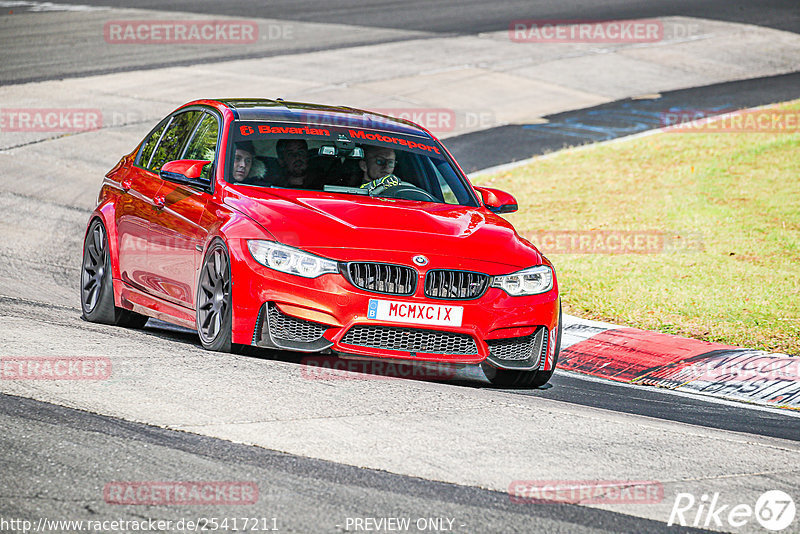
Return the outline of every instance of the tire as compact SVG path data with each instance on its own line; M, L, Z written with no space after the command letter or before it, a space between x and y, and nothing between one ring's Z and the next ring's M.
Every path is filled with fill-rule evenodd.
M556 368L560 353L562 333L563 331L562 317L561 304L559 304L559 323L553 362L553 365L551 369L547 371L538 371L535 376L530 385L534 388L538 388L543 386L549 382Z
M215 240L209 247L203 262L198 283L196 310L196 318L197 330L202 346L208 350L220 352L232 352L232 329L231 279L229 253L222 240Z
M558 331L555 350L553 366L551 370L545 371L522 371L498 369L486 363L482 364L484 372L491 383L497 387L508 388L538 388L544 386L551 378L556 367L560 351L562 333L563 329L562 320L561 304L559 302L559 310Z
M140 328L144 326L149 317L130 311L115 306L112 274L108 242L106 229L100 219L94 219L90 225L85 238L83 253L83 260L81 274L81 299L82 317L89 322L101 323L132 328Z

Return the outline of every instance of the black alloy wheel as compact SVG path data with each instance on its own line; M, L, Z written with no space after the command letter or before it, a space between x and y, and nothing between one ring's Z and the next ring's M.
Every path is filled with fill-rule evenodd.
M81 299L82 317L87 321L133 328L140 328L144 326L149 317L121 308L115 307L112 275L108 242L106 229L100 219L94 219L90 225L85 238L81 276Z
M231 338L232 311L231 298L231 284L230 263L227 249L221 241L217 240L208 248L200 275L197 296L196 318L198 335L204 348L215 351L230 352L232 347Z

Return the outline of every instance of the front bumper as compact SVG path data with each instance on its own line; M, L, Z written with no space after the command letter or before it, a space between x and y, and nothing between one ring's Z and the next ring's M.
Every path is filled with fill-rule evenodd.
M363 291L354 286L341 274L327 274L314 279L307 279L274 271L261 265L251 258L243 241L231 242L233 292L233 342L303 352L333 351L351 356L460 364L476 364L485 361L499 368L526 370L551 369L558 323L558 285L545 294L513 298L498 288L489 288L479 298L472 300L436 300L425 297L423 280L427 271L418 268L420 280L413 295L404 296ZM438 326L377 320L368 318L369 299L380 299L417 304L459 306L463 308L462 326Z

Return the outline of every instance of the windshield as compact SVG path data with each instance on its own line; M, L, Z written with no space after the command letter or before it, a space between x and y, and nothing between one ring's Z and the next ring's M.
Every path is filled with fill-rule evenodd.
M478 206L466 183L449 161L440 144L431 138L355 127L343 127L321 124L305 124L234 120L231 130L232 140L226 171L226 179L229 183L265 187L291 188L322 191L352 195L363 195L459 205Z

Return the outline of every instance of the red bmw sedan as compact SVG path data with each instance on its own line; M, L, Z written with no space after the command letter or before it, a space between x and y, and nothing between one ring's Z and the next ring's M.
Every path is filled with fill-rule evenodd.
M552 264L499 214L517 210L515 198L499 190L473 186L444 146L428 130L410 122L351 108L254 99L198 100L182 106L157 124L136 148L107 173L86 230L81 281L81 303L85 320L140 328L149 316L196 330L204 348L226 352L239 344L293 351L337 353L342 357L481 365L489 381L503 387L539 387L549 380L557 363L561 334L561 313L557 282Z

